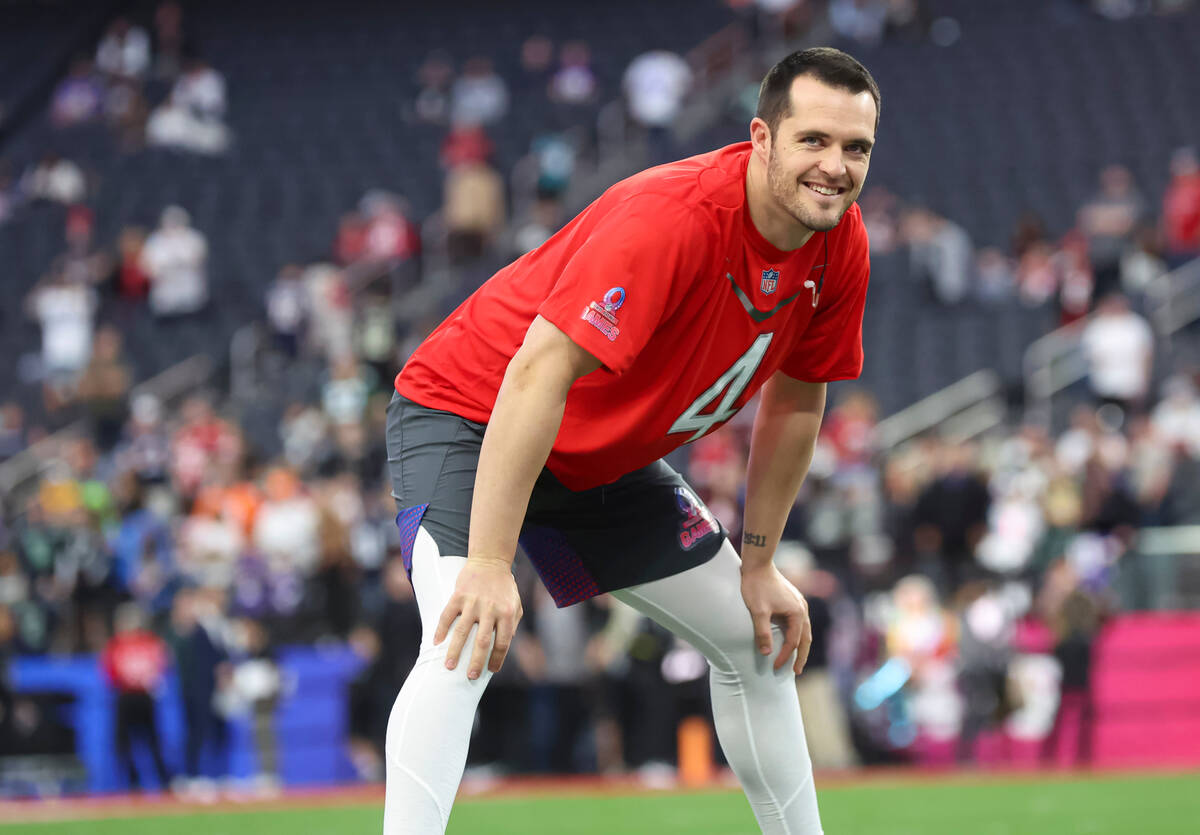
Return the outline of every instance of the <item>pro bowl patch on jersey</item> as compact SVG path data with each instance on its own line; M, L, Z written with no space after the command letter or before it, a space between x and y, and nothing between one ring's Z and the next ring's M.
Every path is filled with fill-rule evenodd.
M615 341L620 332L617 326L618 320L614 312L623 305L625 298L625 291L623 287L613 287L604 294L602 302L593 301L582 311L581 318L599 330L611 341Z
M677 487L675 491L677 504L685 519L680 525L679 540L684 550L689 550L706 538L720 532L720 526L705 505L687 488Z
M761 283L760 287L763 294L770 295L776 291L780 274L778 270L771 269L762 270Z

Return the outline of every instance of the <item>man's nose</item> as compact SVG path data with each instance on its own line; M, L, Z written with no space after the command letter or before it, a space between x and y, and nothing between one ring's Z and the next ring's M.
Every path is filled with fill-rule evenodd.
M823 153L819 162L819 167L822 173L828 177L840 180L845 174L846 168L841 147L835 144L830 144Z

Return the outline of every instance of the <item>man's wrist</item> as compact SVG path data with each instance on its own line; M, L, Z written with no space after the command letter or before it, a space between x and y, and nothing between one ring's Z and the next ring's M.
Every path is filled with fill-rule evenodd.
M512 567L513 559L496 556L480 554L470 554L467 559L468 564L482 566L491 566L509 569Z
M772 565L773 549L768 548L768 536L752 531L745 531L742 535L742 545L741 554L742 560L741 571L743 575L767 568Z

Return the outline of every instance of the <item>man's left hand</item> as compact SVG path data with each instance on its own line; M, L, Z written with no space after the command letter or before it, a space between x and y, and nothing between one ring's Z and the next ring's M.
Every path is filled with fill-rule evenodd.
M784 641L774 664L774 670L780 670L795 653L794 671L798 676L805 667L812 641L812 633L807 604L803 596L776 568L772 562L763 566L749 569L743 567L741 588L743 599L752 617L756 644L761 655L769 655L772 648L771 623L779 623L784 629Z

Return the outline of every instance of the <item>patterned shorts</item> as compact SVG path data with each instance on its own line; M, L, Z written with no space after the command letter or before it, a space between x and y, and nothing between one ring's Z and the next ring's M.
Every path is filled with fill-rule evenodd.
M728 534L677 472L661 460L606 485L582 491L570 491L545 467L534 487L519 541L558 607L566 606L603 593L671 576L704 563L714 556ZM387 447L404 562L411 574L412 547L419 527L425 527L443 555L466 556L472 492L485 426L454 414L425 407L396 394L388 407Z

